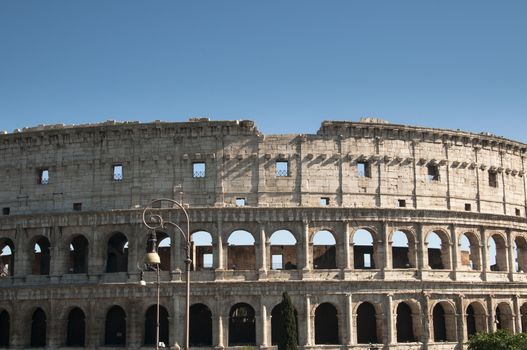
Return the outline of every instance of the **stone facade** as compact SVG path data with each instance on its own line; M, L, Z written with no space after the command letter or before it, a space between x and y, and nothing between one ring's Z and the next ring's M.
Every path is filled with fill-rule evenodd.
M155 198L172 198L188 205L192 233L210 236L210 242L193 246L191 337L192 348L234 348L239 345L271 350L279 327L279 307L282 292L287 290L297 310L299 341L302 349L462 349L470 333L504 328L516 332L527 331L527 241L525 161L526 145L491 135L389 124L376 120L360 122L325 121L316 135L262 135L251 121L211 121L200 119L182 123L107 123L94 125L35 127L0 136L0 242L2 270L0 281L0 345L16 348L73 346L91 348L122 346L133 348L150 346L155 289L151 283L142 288L137 263L142 260L148 234L141 220L142 207ZM162 259L161 286L161 339L173 349L184 345L184 252L178 232L158 232ZM182 218L180 210L159 208L163 215L177 222ZM250 243L232 242L230 234L248 234ZM277 242L275 234L289 236L292 243ZM154 272L146 272L147 282L155 281ZM331 238L318 241L318 234Z

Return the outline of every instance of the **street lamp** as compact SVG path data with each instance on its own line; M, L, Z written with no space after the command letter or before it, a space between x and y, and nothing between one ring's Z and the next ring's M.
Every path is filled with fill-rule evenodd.
M147 228L151 230L151 235L148 241L147 250L144 260L145 265L157 266L157 313L156 336L156 350L159 348L159 293L160 289L159 274L159 269L160 259L156 247L156 230L166 230L167 225L174 227L183 237L186 244L185 248L186 252L185 262L186 266L186 298L185 321L185 350L189 350L189 330L190 296L190 270L192 262L191 256L190 223L188 213L181 203L171 199L162 198L156 199L150 202L143 211L142 218L143 223ZM186 221L186 230L183 230L178 224L163 218L159 212L163 202L167 202L172 204L172 208L180 209L184 213ZM157 208L152 207L156 205ZM154 210L158 211L156 214Z

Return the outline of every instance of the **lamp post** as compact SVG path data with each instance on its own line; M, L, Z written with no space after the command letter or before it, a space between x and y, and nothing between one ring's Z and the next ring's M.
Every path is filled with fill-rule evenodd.
M152 232L148 241L147 252L145 256L144 263L148 265L153 265L157 267L157 313L156 320L156 350L159 348L159 298L160 290L159 269L160 259L156 247L156 231L166 229L168 225L173 227L181 234L184 239L186 244L185 248L186 252L185 262L186 266L186 297L185 320L185 350L189 350L189 336L190 290L190 268L192 263L191 254L190 225L188 213L181 203L171 199L162 198L156 199L150 202L143 211L142 216L143 224ZM163 202L171 203L173 208L180 209L184 214L186 221L186 230L184 230L176 223L164 219L159 211ZM160 204L157 208L152 207L155 204Z

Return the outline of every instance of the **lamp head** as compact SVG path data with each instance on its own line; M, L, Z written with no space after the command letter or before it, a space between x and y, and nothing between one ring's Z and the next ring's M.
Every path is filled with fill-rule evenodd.
M161 263L159 253L158 255L157 248L157 242L156 235L155 231L152 231L147 242L147 248L146 253L143 260L146 265L158 265Z

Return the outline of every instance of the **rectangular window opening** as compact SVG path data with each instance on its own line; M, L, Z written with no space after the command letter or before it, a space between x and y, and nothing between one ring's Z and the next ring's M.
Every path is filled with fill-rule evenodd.
M76 211L81 211L82 209L82 203L73 203L73 210Z
M488 175L489 177L489 186L492 187L497 188L498 186L497 177L497 173L495 172L489 171Z
M39 184L46 185L49 183L49 170L47 169L39 169L38 177L39 175L38 182Z
M122 181L123 179L123 168L122 164L116 164L114 165L113 166L113 175L112 177L113 181Z
M272 269L279 270L279 269L283 269L283 256L281 255L272 255L271 260Z
M471 204L469 203L465 203L465 211L471 211Z
M236 206L245 206L246 204L246 198L236 198L236 202L235 200Z
M357 162L357 173L359 177L371 177L371 168L369 162L364 161L361 161Z
M288 161L280 160L278 161L276 161L276 176L279 177L285 177L289 176Z
M5 207L2 209L3 215L10 215L10 207Z
M194 162L193 165L193 178L204 178L206 174L206 167L204 162Z
M323 206L328 206L330 202L330 201L329 197L321 197L320 200L320 205Z
M203 254L203 268L212 268L213 266L213 254L209 253L205 253L207 254Z
M515 215L517 216L521 216L521 210L519 208L515 208Z
M439 181L440 178L439 173L439 169L437 165L434 165L431 164L427 165L427 175L428 181Z
M406 207L406 200L402 199L399 199L398 202L398 207L402 208Z

